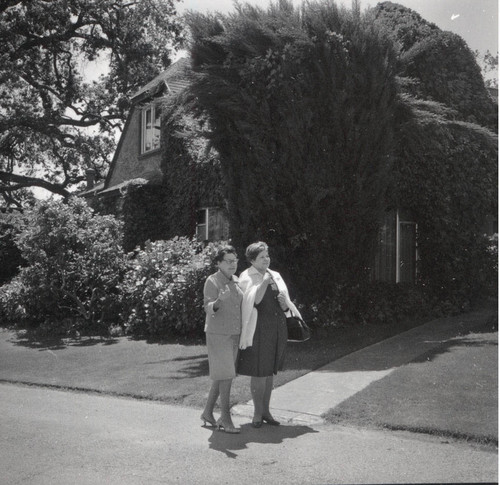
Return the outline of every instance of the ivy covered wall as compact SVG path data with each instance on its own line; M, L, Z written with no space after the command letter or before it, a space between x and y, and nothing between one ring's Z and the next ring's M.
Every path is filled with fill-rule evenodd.
M225 218L224 184L222 181L219 162L215 151L208 148L208 142L204 135L205 126L193 118L183 96L168 96L163 105L161 150L160 150L162 181L154 183L145 179L132 179L118 189L88 200L96 211L105 214L116 214L123 222L124 237L123 242L124 247L128 252L139 246L143 247L146 241L166 240L176 236L195 237L197 220L197 211L202 208L218 208L209 212L211 224L209 240L227 239L229 235L227 224L219 219Z
M181 96L169 98L163 107L164 113L162 120L162 170L164 177L165 200L168 210L166 217L172 235L180 235L193 236L195 231L198 209L203 208L219 207L224 210L226 206L225 197L226 186L221 173L219 158L215 150L211 149L205 134L207 127L205 122L194 118L185 97Z
M496 252L491 249L492 242L484 230L487 217L498 213L497 175L497 135L478 125L447 119L446 113L422 111L415 105L410 118L400 126L394 197L394 204L411 210L418 222L419 275L421 284L432 289L433 295L445 297L453 294L465 301L484 295L496 287Z

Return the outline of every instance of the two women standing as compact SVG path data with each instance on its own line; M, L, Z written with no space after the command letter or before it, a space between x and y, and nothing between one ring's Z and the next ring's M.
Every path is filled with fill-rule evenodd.
M251 376L251 390L254 406L253 427L260 428L263 422L273 425L281 424L272 417L269 407L273 386L273 377L283 366L287 341L286 312L300 317L300 313L290 299L286 285L279 273L269 269L270 261L267 244L260 242L250 245L246 251L246 257L251 266L240 275L239 282L234 275L237 262L236 254L233 247L222 248L215 258L219 271L207 279L204 291L206 317L207 347L212 385L202 419L229 433L240 432L232 424L229 408L229 396L232 380L237 373ZM217 423L213 417L213 408L220 393L221 418ZM232 264L226 267L228 258Z

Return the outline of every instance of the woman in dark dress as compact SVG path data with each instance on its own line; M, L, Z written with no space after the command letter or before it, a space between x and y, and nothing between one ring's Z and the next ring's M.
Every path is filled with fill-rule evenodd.
M239 284L243 292L242 317L242 331L240 339L240 352L237 370L238 374L251 376L251 390L254 407L254 414L252 422L253 427L261 427L262 422L274 425L281 424L272 417L269 407L273 385L273 377L283 366L287 339L286 314L292 314L300 317L300 313L290 299L286 285L279 273L269 269L270 261L267 245L260 241L249 246L246 251L247 260L252 265L240 275Z

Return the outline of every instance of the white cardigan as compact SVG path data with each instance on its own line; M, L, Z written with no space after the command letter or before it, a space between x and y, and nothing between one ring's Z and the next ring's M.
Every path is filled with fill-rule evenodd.
M252 346L258 314L255 304L255 298L258 286L263 282L263 275L252 266L240 274L239 281L239 285L243 292L242 311L242 331L240 337L239 349L243 349ZM301 314L290 299L287 287L280 274L276 271L268 270L276 284L279 291L285 295L287 305L292 315L296 316L301 318Z

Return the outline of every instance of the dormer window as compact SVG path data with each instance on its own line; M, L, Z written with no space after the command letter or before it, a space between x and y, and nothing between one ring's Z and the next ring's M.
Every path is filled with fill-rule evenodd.
M160 131L161 109L160 105L151 104L143 108L142 113L141 149L142 154L150 152L159 149L160 145Z

